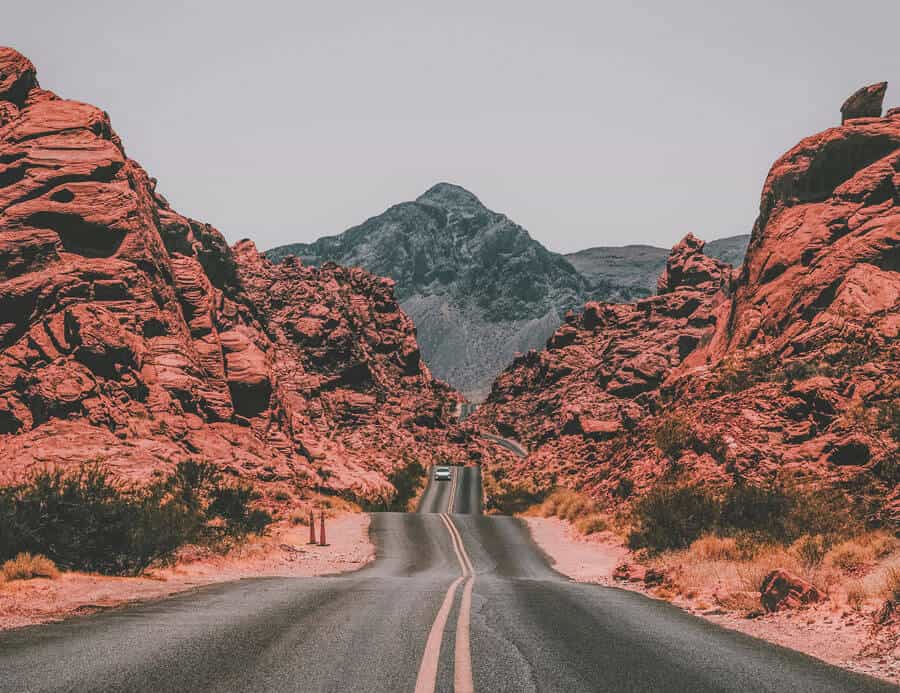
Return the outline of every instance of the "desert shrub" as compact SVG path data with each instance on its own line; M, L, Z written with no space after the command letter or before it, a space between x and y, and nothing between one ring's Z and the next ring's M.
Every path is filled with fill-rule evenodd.
M896 602L900 602L900 567L890 567L887 571L884 583L883 594L889 599Z
M776 358L772 355L766 354L739 359L733 358L724 360L719 369L717 382L719 389L727 393L736 393L746 390L756 383L771 380L776 377L778 365Z
M857 580L848 584L846 588L846 599L847 603L853 610L858 612L862 610L863 605L868 597L868 592L862 583Z
M875 531L857 535L837 543L830 548L825 558L826 562L846 572L854 571L884 558L900 548L900 539L885 531Z
M533 480L526 480L516 481L503 477L498 478L495 474L488 473L483 477L486 497L486 509L498 513L511 515L523 512L532 506L542 502L548 494L548 489L541 486Z
M824 375L828 371L828 367L819 362L795 360L789 362L783 366L782 371L783 378L788 382L802 381L820 375Z
M576 520L575 524L576 530L583 534L588 535L605 531L610 528L610 522L608 516L603 513L595 512Z
M41 577L53 579L59 577L59 571L54 563L44 556L24 552L19 553L16 557L5 562L0 567L0 572L7 581L31 579Z
M652 489L632 507L633 528L628 537L628 543L631 549L646 549L653 553L665 550L683 548L688 546L703 534L711 531L717 526L721 510L719 501L710 490L698 486L661 484Z
M828 553L826 557L829 563L844 571L851 571L856 570L863 566L870 558L869 553L861 546L857 542L846 541L832 548Z
M229 536L243 536L250 533L259 534L273 521L270 514L264 510L250 507L251 502L259 497L250 485L236 485L234 486L217 486L211 490L210 502L206 510L207 518L219 517L225 521L224 532Z
M397 468L388 476L388 481L396 488L396 494L391 504L391 509L405 511L410 501L423 485L426 471L423 465L414 459L407 464Z
M569 521L575 526L576 530L583 534L590 534L606 530L610 524L609 517L598 510L597 504L593 499L586 495L570 489L561 488L553 491L546 498L535 510L540 515L544 517L555 517Z
M837 492L826 490L806 490L786 484L771 484L763 486L742 483L738 483L725 491L722 502L721 527L725 532L744 531L756 535L764 540L790 544L805 534L820 534L824 535L849 534L857 525L846 499Z
M291 497L289 493L283 490L278 490L273 495L273 500L280 502L287 502L291 500Z
M671 458L678 458L683 451L694 446L697 442L697 438L690 424L684 419L676 415L670 415L663 418L654 432L654 440L658 448L667 456Z
M178 465L171 475L147 486L139 487L117 483L105 468L96 464L86 464L73 471L42 471L18 486L0 490L0 560L24 551L46 555L59 567L111 574L136 574L156 560L169 557L183 544L244 535L249 532L261 532L271 520L268 513L247 508L254 496L251 491L223 485L217 472L209 465L186 462ZM208 522L214 517L224 518L218 527Z
M712 561L727 560L739 560L743 558L745 552L735 537L725 537L714 535L706 535L693 542L689 549L691 557L698 560Z
M794 553L806 568L810 569L820 565L825 557L828 546L828 541L822 535L804 535L791 544L790 551Z
M791 544L805 535L821 535L824 549L836 538L849 536L860 530L860 524L847 501L839 492L827 490L805 490L793 485L777 484L762 486L743 483L718 491L696 486L662 482L634 504L632 510L634 529L629 539L632 548L646 548L653 552L686 547L707 532L732 537L745 552L757 544ZM806 558L813 558L812 554L804 554Z

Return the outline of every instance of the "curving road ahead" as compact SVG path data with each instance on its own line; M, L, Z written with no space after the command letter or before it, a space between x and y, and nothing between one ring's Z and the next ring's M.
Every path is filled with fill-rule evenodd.
M486 693L509 691L781 691L800 692L895 691L896 687L830 667L812 658L709 624L664 603L618 589L572 583L552 570L517 519L480 516L480 480L476 469L455 469L453 482L433 482L424 495L419 514L373 514L371 534L377 546L377 561L357 573L326 578L246 580L197 590L169 599L45 626L32 627L0 634L0 690L5 691L479 691Z

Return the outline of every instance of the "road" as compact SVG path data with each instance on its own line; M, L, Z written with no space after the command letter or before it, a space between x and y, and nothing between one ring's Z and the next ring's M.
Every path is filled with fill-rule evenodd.
M502 437L481 431L480 435L485 438L509 450L519 457L523 458L527 457L528 453L526 449L519 442L512 439Z
M433 482L422 497L422 512L373 514L371 533L377 547L377 560L357 573L325 578L251 579L204 588L162 601L0 634L0 690L5 691L457 691L505 692L652 691L778 691L827 693L841 691L897 691L896 687L842 671L805 656L704 622L664 603L618 589L573 583L553 571L518 519L480 516L480 480L477 470L455 469L453 482Z

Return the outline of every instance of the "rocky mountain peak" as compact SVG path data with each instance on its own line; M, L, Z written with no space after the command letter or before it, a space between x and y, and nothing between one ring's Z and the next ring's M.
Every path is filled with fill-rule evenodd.
M460 186L445 182L439 182L417 198L417 203L438 207L447 210L470 209L470 210L487 211L479 199L472 193Z

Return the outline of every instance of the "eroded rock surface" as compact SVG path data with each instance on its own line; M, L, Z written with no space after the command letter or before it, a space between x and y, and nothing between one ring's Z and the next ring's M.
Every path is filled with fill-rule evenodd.
M632 305L588 304L580 315L571 314L543 351L524 355L499 377L487 404L472 421L524 441L532 453L509 473L586 490L599 497L624 498L637 494L668 474L723 484L738 478L765 482L781 475L837 487L872 501L872 521L900 523L900 478L897 466L900 404L900 119L894 115L854 119L807 138L777 160L767 177L744 265L736 276L701 253L702 244L690 237L674 248L659 284L659 295ZM671 447L656 432L674 423L681 444Z
M212 461L237 477L287 486L310 485L351 492L363 497L389 497L394 491L385 478L392 469L414 460L465 459L466 448L447 441L465 439L451 424L458 395L432 377L420 359L413 326L394 301L391 283L360 270L306 268L295 262L274 268L246 242L231 250L217 229L177 214L155 190L155 181L127 155L106 114L93 106L63 99L39 87L32 64L15 50L0 48L0 477L8 481L44 464L65 465L100 459L130 479L142 480L187 458Z

